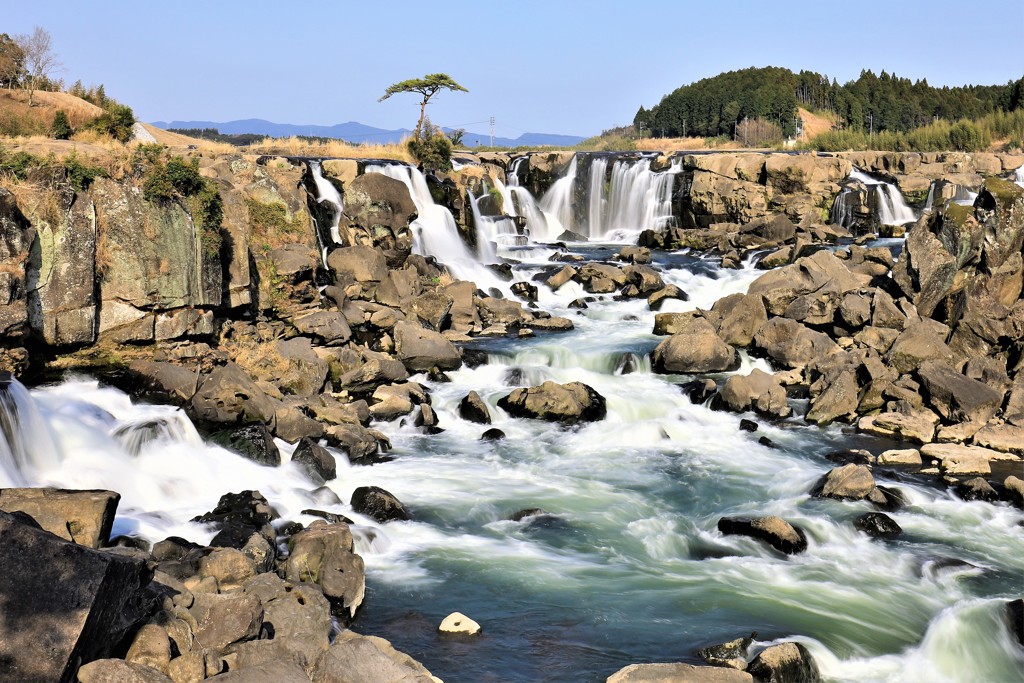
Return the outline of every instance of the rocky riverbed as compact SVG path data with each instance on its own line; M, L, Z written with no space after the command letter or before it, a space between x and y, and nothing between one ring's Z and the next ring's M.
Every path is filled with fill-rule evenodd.
M595 680L857 680L905 675L924 660L925 680L970 680L971 667L996 681L1020 666L1019 561L1024 441L1022 261L1024 190L1001 177L1016 160L983 155L839 157L722 154L643 162L676 173L671 225L635 225L634 245L541 244L518 238L498 248L502 264L480 263L481 226L515 210L517 233L528 232L527 212L496 200L510 173L538 195L555 185L569 157L548 153L523 162L487 155L422 188L364 161L324 160L321 171L345 204L339 216L305 159L202 158L202 174L216 181L224 211L215 251L184 203L147 201L130 181L104 180L78 193L59 178L0 191L0 224L6 256L3 365L30 385L63 373L93 373L109 386L77 378L29 393L6 377L1 513L6 608L28 620L1 654L10 680L435 680L422 664L368 633L381 633L446 680ZM971 207L949 202L923 215L900 242L853 235L871 224L829 225L828 209L854 165L910 187L918 176L972 186L979 194ZM964 628L971 648L986 637L996 644L947 666L938 656L943 628ZM482 636L437 634L442 616L461 610L483 624ZM680 648L664 642L674 613L692 616ZM440 210L465 242L437 251ZM889 625L882 606L891 599L906 612ZM850 577L839 567L850 552L863 558ZM860 621L880 634L862 638L849 625ZM584 212L582 195L566 203L570 215ZM633 661L675 663L613 671Z

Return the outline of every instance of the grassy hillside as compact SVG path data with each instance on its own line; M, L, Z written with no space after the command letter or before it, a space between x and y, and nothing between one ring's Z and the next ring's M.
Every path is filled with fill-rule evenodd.
M63 110L67 116L72 127L77 129L103 113L103 109L82 99L66 93L56 92L36 91L34 96L35 104L30 108L28 104L28 92L24 90L0 90L0 135L13 136L48 135L55 113L59 110Z

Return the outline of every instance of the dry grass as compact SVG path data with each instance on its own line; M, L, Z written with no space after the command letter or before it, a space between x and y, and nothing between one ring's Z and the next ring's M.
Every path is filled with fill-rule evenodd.
M655 151L670 152L713 149L728 150L741 149L742 145L732 140L722 141L716 138L687 137L689 138L643 138L636 140L635 145L636 149L642 151Z
M832 130L835 126L836 122L836 118L835 114L825 113L814 113L802 108L798 108L799 115L802 120L804 133L803 140L810 140L822 133Z
M68 93L36 91L34 95L34 105L30 108L28 104L29 95L26 90L0 90L0 110L6 115L25 117L48 129L57 110L64 110L72 127L76 128L104 113L101 108Z
M177 152L193 148L205 154L222 154L227 155L243 153L244 149L230 144L186 136L178 133L168 131L146 124L142 124L143 128L147 131L160 143Z
M404 140L400 143L356 145L340 140L312 141L296 137L286 138L268 138L243 148L246 153L291 156L303 156L329 158L388 159L412 162Z

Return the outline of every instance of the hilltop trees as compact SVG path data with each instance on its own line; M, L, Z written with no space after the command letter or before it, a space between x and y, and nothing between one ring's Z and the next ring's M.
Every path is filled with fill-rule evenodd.
M11 89L18 82L24 69L25 53L13 38L4 32L0 36L0 85Z
M35 26L32 34L16 36L15 41L24 53L24 68L27 74L27 82L29 93L29 105L32 106L34 93L37 85L40 81L48 81L51 73L62 65L52 49L52 40L50 35L43 27Z

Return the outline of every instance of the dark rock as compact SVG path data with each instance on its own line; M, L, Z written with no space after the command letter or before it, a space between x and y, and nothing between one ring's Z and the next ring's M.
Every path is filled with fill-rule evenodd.
M740 535L749 536L766 542L777 550L786 554L794 554L802 552L807 548L806 536L803 530L778 517L771 516L751 519L722 517L718 523L718 530L725 535Z
M192 408L197 417L208 422L227 423L248 422L269 423L274 417L276 410L275 405L248 375L239 367L233 363L229 363L222 367L218 367L202 378L197 392L191 401Z
M540 515L547 514L542 508L526 508L513 513L509 518L509 520L517 522L523 521L526 518Z
M279 516L270 506L264 497L257 491L246 490L239 493L229 493L222 496L214 510L195 517L190 521L211 524L218 529L230 525L235 525L259 531L271 541L275 538L269 523Z
M768 683L818 683L822 680L817 666L807 649L802 644L789 642L769 647L762 651L750 662L747 671L758 680Z
M433 366L428 373L428 380L439 383L450 383L451 379L445 372Z
M342 523L350 525L355 524L352 520L341 514L314 509L304 509L300 513L321 518L332 524L337 524Z
M758 634L754 632L750 636L700 649L696 654L709 664L741 670L745 669L747 665L747 652L752 643L756 639Z
M705 404L717 391L717 384L712 379L697 379L679 385L683 392L693 404Z
M151 553L154 559L158 562L163 562L169 560L180 560L190 552L204 548L203 546L179 537L169 537L153 545Z
M492 428L487 430L481 435L480 440L492 441L496 441L501 440L505 438L505 433L501 430L496 428Z
M481 397L474 391L470 391L468 395L461 400L459 404L459 414L462 419L479 424L491 424L491 419L488 407Z
M1019 598L1007 603L1006 608L1006 615L1010 628L1011 632L1016 638L1019 644L1024 645L1024 600Z
M765 436L763 436L758 439L758 443L766 447L771 448L776 448L776 444L772 440Z
M534 302L538 300L538 288L534 285L528 282L516 282L511 287L512 293L524 300L530 302Z
M568 304L568 308L575 309L585 309L589 308L587 301L588 299L592 299L592 297L588 297L584 298L579 298L574 300Z
M211 441L261 465L275 467L280 465L281 459L280 453L269 430L264 424L253 424L244 427L216 432L209 437Z
M337 475L336 462L335 458L328 450L309 438L303 438L299 443L292 456L292 461L298 464L316 484L335 479Z
M906 500L904 495L900 490L884 486L878 486L867 496L867 500L873 504L875 508L888 512L892 512L903 508L906 504Z
M902 528L890 517L884 513L874 512L864 514L854 519L854 527L872 537L881 538L890 538L898 536L902 533Z
M3 617L0 621L0 679L12 681L64 683L74 681L80 664L112 656L122 645L127 637L156 607L147 588L154 574L145 562L89 548L60 539L50 533L19 522L11 515L0 511L0 601L3 605Z
M619 375L631 374L637 371L639 364L639 360L635 354L627 352L621 355L616 362L614 374Z
M352 495L351 504L355 512L366 515L382 523L395 520L403 521L410 520L411 516L403 504L392 494L381 488L373 486L365 486L356 488Z
M999 501L999 494L983 477L975 477L957 484L955 491L957 495L965 501L982 501L992 503Z
M869 465L875 463L875 458L869 451L861 449L850 449L848 450L836 451L828 453L824 457L831 462L841 465L853 464L860 465Z
M757 423L751 420L747 419L740 419L739 429L742 431L753 432L757 431L759 427Z

